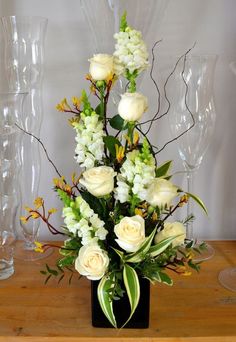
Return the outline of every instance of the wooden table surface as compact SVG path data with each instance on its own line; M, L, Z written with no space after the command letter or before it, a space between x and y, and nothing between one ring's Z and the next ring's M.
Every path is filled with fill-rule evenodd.
M199 274L194 271L191 277L175 276L173 288L165 285L156 285L151 287L151 313L150 328L141 330L125 329L121 330L93 328L90 321L90 282L84 278L80 280L73 279L71 286L66 280L58 285L54 279L44 286L44 278L39 271L44 268L44 264L54 265L54 261L57 257L56 251L48 258L32 263L15 260L15 274L9 279L0 281L0 342L25 342L30 341L39 342L78 342L85 341L89 342L112 341L130 342L139 341L143 342L152 341L164 342L187 341L229 342L236 341L236 292L232 292L222 287L218 282L218 272L227 267L236 265L236 241L211 241L211 245L215 248L215 256L210 260L202 264L202 269Z

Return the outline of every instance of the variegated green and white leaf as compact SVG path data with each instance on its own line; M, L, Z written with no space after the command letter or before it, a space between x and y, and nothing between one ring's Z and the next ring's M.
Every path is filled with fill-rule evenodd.
M168 161L159 166L156 171L156 177L161 177L165 176L168 172L172 164L172 161L170 161L172 160Z
M169 237L165 239L164 239L156 244L155 246L151 246L149 250L150 255L151 257L155 257L162 253L175 239L175 238L180 235L176 235L178 236Z
M114 248L113 249L118 255L121 259L122 261L124 258L124 253L121 251Z
M126 325L133 315L136 309L139 302L140 296L140 286L138 277L136 271L130 266L126 264L124 265L123 274L123 278L125 286L126 291L129 299L131 311L130 315L128 319L122 327L122 328Z
M113 303L109 296L108 290L110 289L112 281L113 280L106 276L104 276L100 281L97 290L97 294L100 305L101 308L104 314L110 322L116 329L117 327L117 325L113 310Z
M208 214L208 212L206 207L202 200L197 196L193 194L186 192L187 195L195 200L198 205L203 209L206 214L207 216Z
M155 235L156 231L156 227L152 232L144 241L141 245L139 249L135 252L131 254L130 254L125 258L126 262L130 262L135 263L142 261L149 250L153 239Z

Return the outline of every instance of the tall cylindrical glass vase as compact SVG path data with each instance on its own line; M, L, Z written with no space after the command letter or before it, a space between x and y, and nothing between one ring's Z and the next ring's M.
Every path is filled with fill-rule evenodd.
M25 106L24 117L22 121L22 128L26 131L38 137L40 136L40 132L43 115L42 92L43 69L44 55L44 46L47 24L47 19L42 17L20 16L11 16L7 17L2 17L2 22L5 41L5 68L10 90L27 90L29 93ZM40 179L40 166L41 168L39 145L37 141L30 135L24 134L22 139L21 156L22 163L21 176L21 209L22 213L25 204L31 205L38 196L39 183ZM34 242L37 238L39 229L39 221L33 220L25 225L21 223L21 231L25 240L23 248L24 252L21 259L32 260L43 257L34 251L35 246Z
M16 235L16 228L19 221L16 218L17 211L20 203L20 193L19 178L21 166L21 150L22 132L17 128L16 124L21 125L22 113L22 108L26 93L14 92L10 93L0 93L0 280L10 277L14 272L14 265L13 261L14 251L14 243Z

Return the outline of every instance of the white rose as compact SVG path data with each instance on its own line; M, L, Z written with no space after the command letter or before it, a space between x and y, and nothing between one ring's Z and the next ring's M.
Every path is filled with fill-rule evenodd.
M137 251L144 240L145 238L145 222L144 220L141 216L137 215L136 216L130 217L125 217L114 227L114 231L118 239L115 240L119 246L123 249L128 252L133 252Z
M177 193L178 188L169 181L164 179L156 178L152 180L147 189L146 196L146 201L150 203L153 206L164 207L165 205L170 206L172 200L177 196L178 192Z
M164 229L155 235L155 242L156 244L161 241L169 237L175 236L176 235L180 235L173 240L172 245L174 247L183 244L186 237L186 231L185 227L182 223L178 222L172 222L174 223L169 222L165 222L164 225Z
M83 173L83 178L80 179L80 183L86 187L89 192L93 195L97 197L106 195L112 192L114 188L114 177L116 176L116 172L110 167L104 166L100 166L98 167L94 167L88 170Z
M112 75L114 73L113 60L113 56L106 54L97 54L92 57L94 58L89 59L90 63L90 67L89 71L92 77L95 81L99 81L104 80L108 77Z
M121 117L125 120L128 121L134 121L139 120L148 107L148 104L147 97L139 93L123 93L125 94L121 95L121 99L118 105L118 112Z
M106 271L108 267L109 263L109 259L106 251L102 250L97 244L93 244L89 245L83 246L80 249L79 254L76 260L75 261L75 268L80 274L85 276L89 279L94 280L98 280L102 278Z

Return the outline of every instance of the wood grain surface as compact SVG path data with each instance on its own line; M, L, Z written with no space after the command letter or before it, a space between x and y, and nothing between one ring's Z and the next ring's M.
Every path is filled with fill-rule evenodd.
M90 305L90 282L84 278L78 281L76 276L70 286L66 280L59 284L56 280L52 280L44 286L44 278L40 273L46 262L53 266L58 255L56 250L49 258L32 263L15 260L15 274L9 279L0 281L0 342L26 342L30 341L39 342L68 342L83 341L92 342L111 341L132 342L136 341L179 342L183 341L200 342L231 342L236 341L236 292L232 292L222 287L218 281L218 272L227 267L236 265L236 241L210 241L211 245L215 248L215 256L210 260L203 263L199 274L193 271L192 276L186 277L174 275L174 285L170 287L160 284L151 287L151 313L150 328L141 330L125 329L121 330L93 328L90 321L91 310Z

